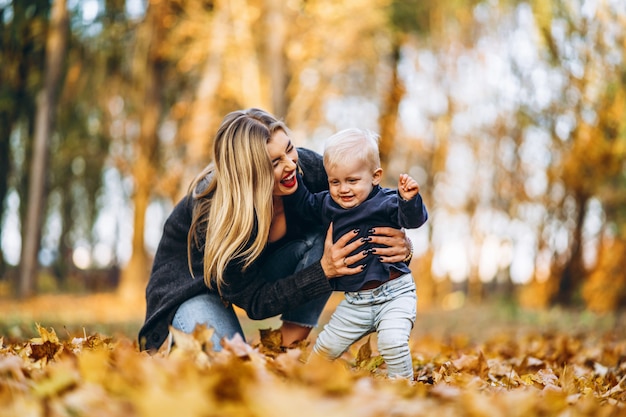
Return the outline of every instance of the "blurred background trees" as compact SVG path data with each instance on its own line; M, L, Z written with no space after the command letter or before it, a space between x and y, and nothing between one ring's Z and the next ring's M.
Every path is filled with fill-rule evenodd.
M333 0L0 0L0 281L6 294L28 295L49 290L80 291L116 289L125 296L140 301L164 219L200 168L209 162L212 134L227 111L254 106L264 108L286 120L296 143L320 151L323 139L337 130L353 125L379 131L387 185L392 186L398 173L409 172L419 180L431 217L426 226L411 233L417 252L413 262L421 307L452 308L496 296L534 308L560 304L605 311L617 309L626 302L626 154L626 4L617 0L457 0L451 1ZM47 140L48 164L36 162L38 94L58 89ZM62 53L60 79L51 85L50 40L55 34L54 8L66 4L68 43ZM35 266L29 273L27 242L34 244ZM45 170L42 186L32 180L36 167ZM41 215L41 228L27 218L28 209ZM32 206L33 195L42 195L42 201Z

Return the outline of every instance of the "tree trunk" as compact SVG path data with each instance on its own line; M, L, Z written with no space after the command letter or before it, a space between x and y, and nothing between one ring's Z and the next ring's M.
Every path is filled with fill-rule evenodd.
M136 160L133 166L133 176L135 184L133 197L134 213L132 247L132 254L128 264L122 273L118 291L121 298L136 301L144 291L148 276L150 263L145 248L144 236L146 213L152 193L152 186L155 180L157 159L158 139L158 127L161 114L161 60L158 54L158 49L163 39L163 17L167 6L166 2L158 0L150 0L144 22L138 30L133 77L138 87L138 102L143 102L143 106L139 106L141 112L139 117L141 126L136 148Z
M400 57L400 45L398 41L393 44L392 55L392 62L390 63L392 71L392 75L387 97L384 100L384 106L379 120L380 132L380 139L379 148L381 161L381 165L386 168L392 154L397 131L396 129L399 105L405 94L405 89L398 73L398 68Z
M260 74L260 67L259 58L255 42L255 37L248 12L241 12L247 9L247 2L243 0L229 0L228 3L230 9L231 27L229 34L233 39L234 45L234 50L230 52L235 56L239 67L236 73L239 78L238 83L239 88L235 98L239 104L245 108L253 107L257 107L265 109L270 105L266 97L262 92Z
M287 77L287 64L285 58L284 51L286 35L285 12L282 2L275 0L267 0L267 5L268 9L266 18L267 30L266 35L267 49L265 67L269 74L270 84L270 97L272 106L271 111L277 118L285 118L287 110L286 95L286 90L288 82Z
M212 139L220 119L210 109L216 108L216 98L220 85L223 80L221 71L223 58L226 48L228 22L229 16L227 8L223 1L218 1L215 5L211 21L211 37L207 40L208 56L203 66L200 80L197 87L189 118L183 126L181 134L186 145L185 178L191 180L210 161ZM177 194L175 198L176 202L180 198Z
M45 183L47 171L49 152L48 146L54 123L54 111L58 98L59 88L63 74L64 61L66 53L69 21L66 0L54 0L52 7L46 50L44 85L37 98L37 108L33 155L31 167L27 213L22 251L21 262L19 292L19 297L27 297L34 294L38 265L37 258L40 245L41 229L45 204Z
M583 260L582 239L582 233L584 225L585 215L585 209L588 199L586 195L578 195L576 199L578 212L576 218L576 225L574 230L570 247L570 255L560 275L560 279L558 289L558 293L556 296L556 302L563 305L571 305L578 301L580 301L577 296L578 295L585 277L585 269Z

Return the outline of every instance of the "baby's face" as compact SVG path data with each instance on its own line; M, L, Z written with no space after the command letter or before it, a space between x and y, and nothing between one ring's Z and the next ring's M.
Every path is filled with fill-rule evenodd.
M329 184L329 190L331 198L344 209L348 209L353 208L365 201L375 185L380 183L382 172L382 168L373 169L362 161L354 160L327 168L327 172Z

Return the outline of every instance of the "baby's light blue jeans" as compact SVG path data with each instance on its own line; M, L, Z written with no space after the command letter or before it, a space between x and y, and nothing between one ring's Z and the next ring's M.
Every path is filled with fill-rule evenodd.
M209 291L191 298L180 305L173 318L172 326L177 329L190 334L198 323L214 329L212 337L213 349L217 351L221 350L220 340L225 337L229 339L238 333L245 339L242 328L232 306L226 307L216 291ZM274 252L271 257L262 267L267 280L276 280L284 278L320 260L324 249L324 234L317 233L309 235L302 239L292 240ZM316 326L320 315L330 295L330 294L310 301L292 310L283 312L281 320L312 328Z
M409 337L415 321L417 301L415 283L411 274L406 274L396 279L389 281L374 289L355 292L346 292L344 298L339 304L328 323L318 337L313 349L315 353L332 360L338 358L354 343L364 336L377 331L378 349L387 366L389 377L412 379L414 374L409 343Z

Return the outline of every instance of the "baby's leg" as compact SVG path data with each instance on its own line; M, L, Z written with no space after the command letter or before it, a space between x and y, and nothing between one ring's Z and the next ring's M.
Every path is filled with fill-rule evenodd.
M413 379L413 367L411 354L409 344L409 338L414 323L416 311L416 301L415 292L410 292L401 295L394 299L387 302L381 310L377 319L377 324L378 350L385 361L387 365L389 377Z
M374 331L371 307L349 304L344 298L339 304L328 323L324 327L323 331L319 334L313 349L314 352L328 359L334 360L339 357L355 342L365 335Z

